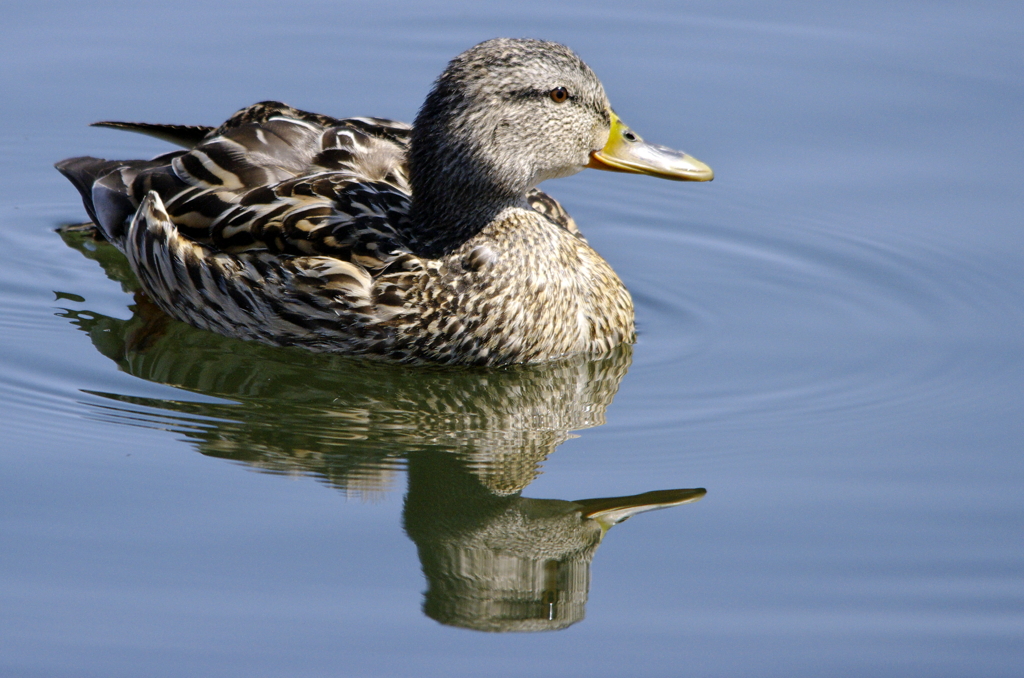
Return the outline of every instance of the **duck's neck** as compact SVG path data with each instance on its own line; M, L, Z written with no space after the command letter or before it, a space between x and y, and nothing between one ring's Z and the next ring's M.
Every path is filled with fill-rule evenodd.
M509 207L522 204L525 199L525 192L503 190L489 182L471 179L463 173L450 171L412 179L412 207L410 216L420 256L438 257L454 250L476 235Z
M412 192L411 225L419 255L437 257L454 250L476 235L504 210L523 203L534 176L520 158L508 157L494 144L490 135L480 136L482 131L493 126L492 122L469 115L459 116L433 102L434 92L421 111L413 130L408 157Z

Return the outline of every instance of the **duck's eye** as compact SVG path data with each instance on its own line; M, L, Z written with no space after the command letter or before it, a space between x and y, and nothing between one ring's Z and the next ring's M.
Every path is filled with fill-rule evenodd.
M568 99L569 95L568 90L564 87L556 87L549 93L553 101L557 103L563 103Z

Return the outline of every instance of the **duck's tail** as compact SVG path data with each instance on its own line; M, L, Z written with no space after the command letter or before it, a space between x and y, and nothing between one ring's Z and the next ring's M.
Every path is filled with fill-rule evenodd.
M117 129L141 134L172 143L187 149L191 149L214 132L215 128L206 126L161 124L112 121L92 122L90 126Z
M168 165L168 153L152 160L117 161L88 157L69 158L55 164L56 169L66 176L80 193L86 211L107 240L121 248L131 219L137 210L139 202L133 195L132 186L135 177L143 171Z

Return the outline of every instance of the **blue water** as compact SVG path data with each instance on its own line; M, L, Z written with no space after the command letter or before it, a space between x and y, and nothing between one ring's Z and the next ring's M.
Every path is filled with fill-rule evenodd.
M1024 671L1024 206L1024 13L1018 3L849 2L516 3L504 9L472 3L176 3L160 6L42 1L5 8L0 26L0 535L0 676L524 676L1020 676ZM270 98L331 115L372 115L409 120L447 60L472 44L497 35L551 38L574 47L601 77L618 114L646 139L684 149L715 168L713 184L682 184L594 171L547 183L634 293L640 337L635 347L605 360L491 372L418 370L261 347L221 338L168 321L134 292L124 261L104 244L54 230L87 218L75 192L51 164L69 156L148 157L169 150L159 141L86 125L104 119L213 125L248 103ZM591 523L564 527L570 500L706 487L701 501L644 514L611 528L595 552ZM485 540L539 576L537 587L509 584L527 603L491 608L465 603L495 586ZM561 598L550 608L534 604L556 578ZM471 563L460 580L450 568L456 555ZM547 630L514 632L520 616Z

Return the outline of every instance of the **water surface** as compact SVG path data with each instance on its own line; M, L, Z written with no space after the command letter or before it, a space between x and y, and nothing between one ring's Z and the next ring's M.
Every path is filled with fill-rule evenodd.
M1015 3L631 3L518 3L507 10L470 4L190 3L158 8L53 1L9 8L3 23L0 150L0 674L13 676L258 675L780 675L1017 676L1022 670L1024 481L1024 235L1022 231L1024 18ZM543 37L572 45L602 78L618 114L647 139L685 149L716 169L716 182L695 186L592 171L546 184L635 294L638 344L604 358L492 371L415 369L259 346L217 337L168 320L139 294L122 257L81 233L58 235L57 227L86 218L73 188L50 166L70 154L143 158L168 150L159 141L85 126L100 118L215 125L239 107L267 97L333 115L375 115L409 120L448 58L495 35ZM662 509L613 524L635 508Z

